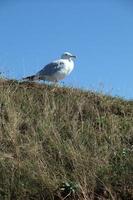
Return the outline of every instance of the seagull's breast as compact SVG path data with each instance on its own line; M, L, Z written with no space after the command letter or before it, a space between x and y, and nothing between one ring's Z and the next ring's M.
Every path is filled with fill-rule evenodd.
M58 73L58 77L60 80L65 78L65 76L69 75L73 69L74 68L74 64L73 61L65 60L63 60L62 62L61 60L62 66L58 72L57 75Z
M74 64L73 61L65 60L62 61L61 73L66 73L64 74L69 75L73 69L74 68Z
M62 58L59 62L58 60L58 69L56 73L54 74L52 78L58 80L56 81L64 79L66 76L70 74L74 67L74 62L72 61L67 60L63 59Z

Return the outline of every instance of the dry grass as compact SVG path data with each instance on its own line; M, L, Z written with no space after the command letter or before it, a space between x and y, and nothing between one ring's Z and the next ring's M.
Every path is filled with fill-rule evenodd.
M115 98L71 88L59 88L52 86L36 84L37 83L19 83L16 81L6 81L1 79L0 82L0 200L28 200L77 199L75 200L110 199L112 200L119 199L125 200L133 198L132 183L133 179L132 175L133 169L133 101L125 101L119 98ZM78 185L77 189L70 190L64 195L61 190L62 182L67 183L73 182L73 185Z

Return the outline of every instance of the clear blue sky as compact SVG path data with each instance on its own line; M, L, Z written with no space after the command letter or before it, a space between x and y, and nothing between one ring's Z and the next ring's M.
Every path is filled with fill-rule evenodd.
M71 75L64 80L64 84L87 89L97 90L114 95L121 96L128 99L133 99L133 0L18 0L0 0L0 71L4 72L7 77L19 79L25 76L33 74L42 68L47 63L57 58L65 51L69 51L77 56L74 70Z

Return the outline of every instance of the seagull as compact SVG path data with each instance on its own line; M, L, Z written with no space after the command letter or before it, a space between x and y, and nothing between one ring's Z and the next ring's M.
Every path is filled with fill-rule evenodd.
M61 58L52 62L48 64L42 69L34 75L23 78L23 80L32 81L41 80L46 81L55 82L55 83L63 79L68 75L70 74L74 67L74 59L77 57L68 52L64 52L61 56Z

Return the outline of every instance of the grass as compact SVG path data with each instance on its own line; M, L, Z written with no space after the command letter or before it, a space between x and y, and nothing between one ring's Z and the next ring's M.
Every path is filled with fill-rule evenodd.
M45 85L41 85L36 83L20 83L16 81L6 80L1 79L0 82L0 200L61 200L65 199L88 200L108 199L113 200L124 200L133 199L133 190L132 186L133 178L132 174L133 170L133 101L126 101L122 99L103 95L71 88L63 88Z

